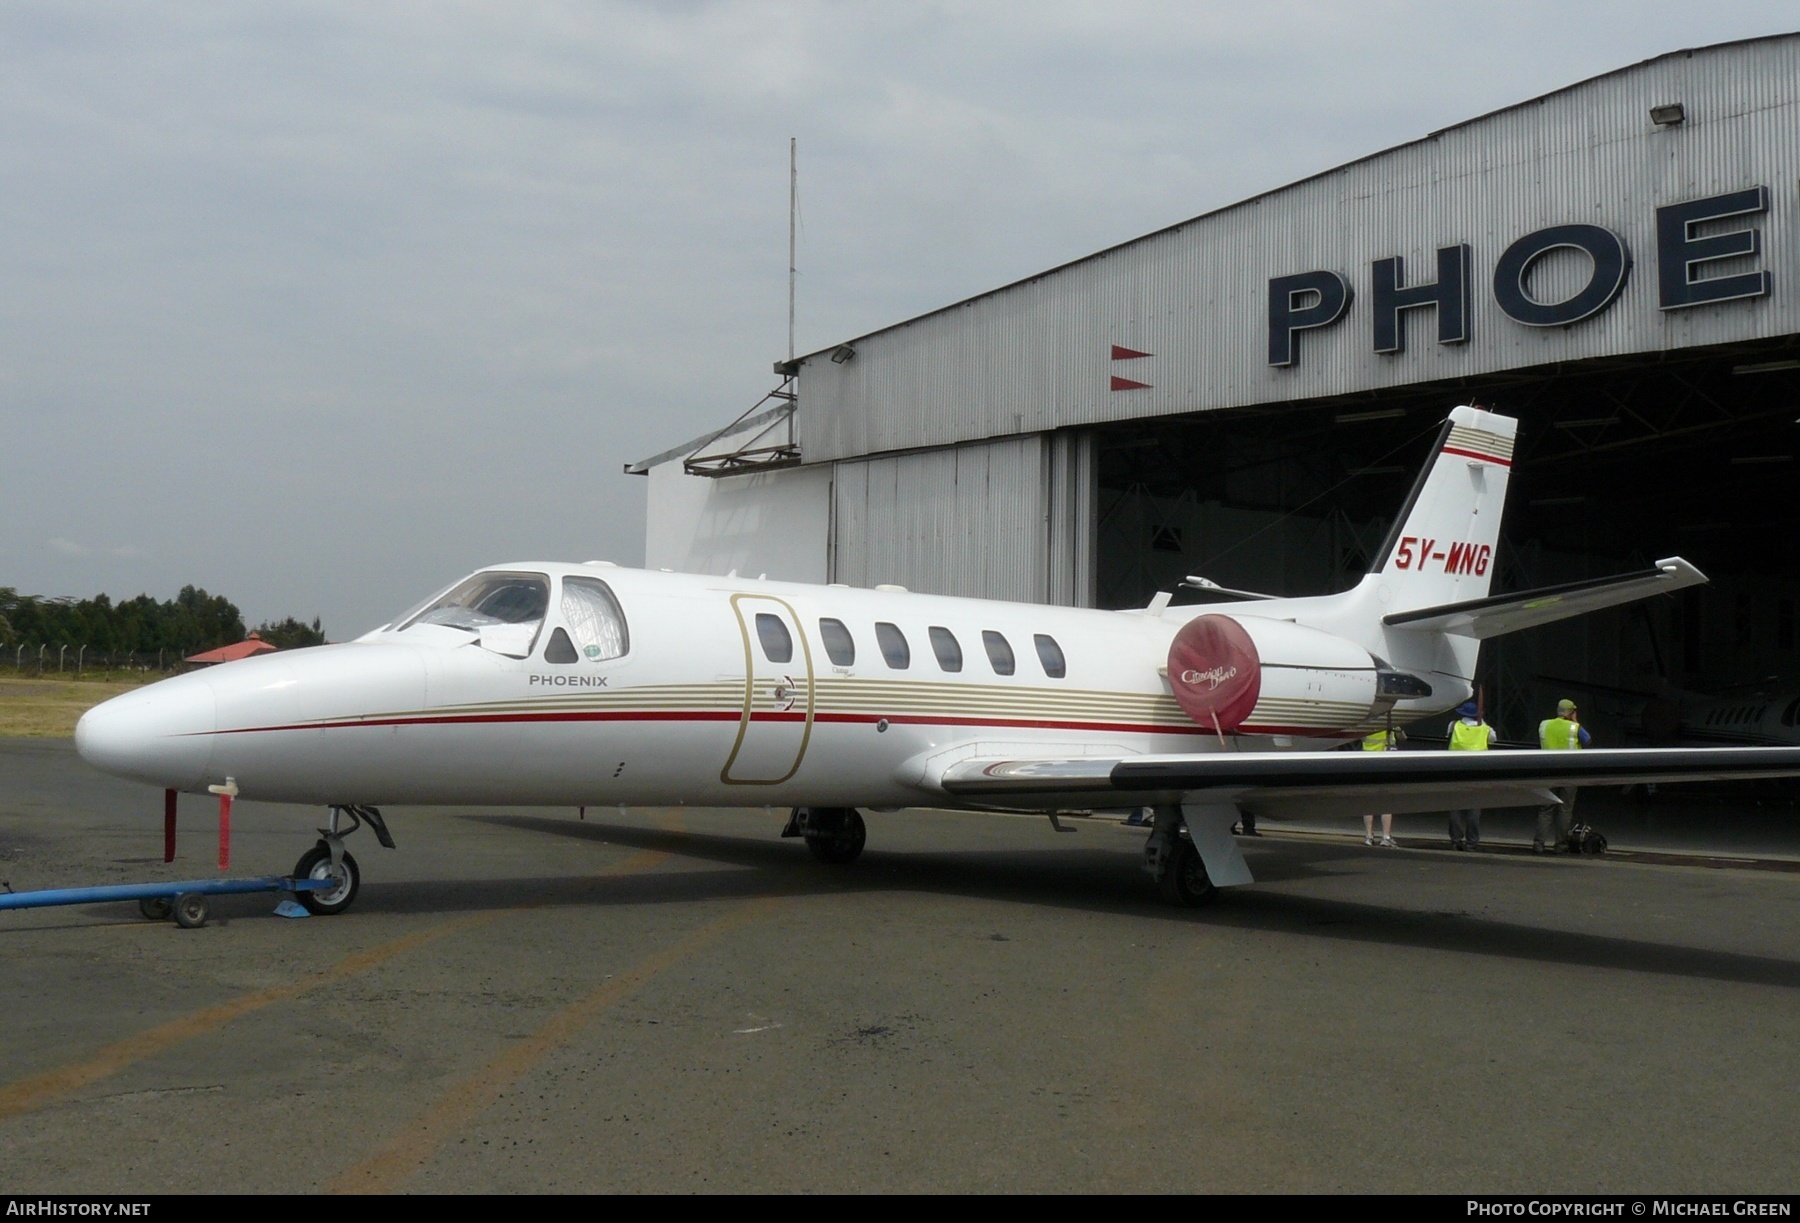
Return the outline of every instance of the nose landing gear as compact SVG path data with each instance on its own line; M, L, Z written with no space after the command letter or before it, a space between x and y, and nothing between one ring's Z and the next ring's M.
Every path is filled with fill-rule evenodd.
M354 900L360 887L360 871L355 859L343 847L343 839L367 822L382 846L390 849L396 846L377 807L353 805L332 806L329 829L319 829L321 840L299 858L293 872L296 877L335 881L335 887L297 893L297 900L314 915L334 915L347 909ZM349 827L340 826L347 816Z
M325 889L295 893L299 902L313 915L333 915L343 912L353 902L360 885L360 871L353 856L343 850L340 841L335 852L323 841L302 854L293 870L294 877L335 881L335 886Z

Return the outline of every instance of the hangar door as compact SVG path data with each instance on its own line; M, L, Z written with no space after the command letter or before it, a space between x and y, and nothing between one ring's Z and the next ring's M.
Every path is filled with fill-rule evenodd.
M836 463L832 513L832 581L863 587L892 582L916 591L1033 602L1092 606L1094 583L1095 448L1090 434L1068 432L1008 439Z
M1099 603L1109 607L1137 606L1194 573L1226 586L1286 595L1322 594L1350 587L1366 571L1451 405L1475 401L1521 420L1494 590L1519 590L1640 570L1661 557L1682 555L1711 577L1710 585L1493 640L1483 648L1478 678L1486 688L1490 721L1512 738L1529 741L1538 721L1565 695L1581 701L1585 720L1608 746L1672 740L1711 703L1737 727L1766 706L1778 722L1800 687L1800 340L1788 339L1651 353L1360 394L1344 399L1106 425L1100 440ZM1177 603L1213 598L1182 589Z

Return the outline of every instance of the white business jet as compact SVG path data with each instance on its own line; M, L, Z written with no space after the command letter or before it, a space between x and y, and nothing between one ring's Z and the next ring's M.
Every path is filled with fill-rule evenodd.
M1469 697L1481 639L1706 581L1691 564L1672 558L1641 574L1489 597L1517 421L1471 407L1455 408L1370 574L1342 594L1175 608L1163 594L1144 610L1108 611L625 569L606 564L516 563L479 571L355 642L260 656L162 681L91 709L75 732L80 755L98 768L165 788L170 832L176 791L330 806L330 826L295 871L336 885L299 896L315 912L339 912L355 899L360 873L342 838L365 821L390 848L380 804L777 806L794 809L787 829L824 862L848 863L861 852L866 830L857 808L947 807L1044 812L1154 807L1144 864L1168 901L1195 905L1252 878L1229 830L1245 814L1396 812L1554 802L1545 786L1800 774L1800 749L1651 749L1572 752L1385 753L1324 751L1375 730L1446 712Z

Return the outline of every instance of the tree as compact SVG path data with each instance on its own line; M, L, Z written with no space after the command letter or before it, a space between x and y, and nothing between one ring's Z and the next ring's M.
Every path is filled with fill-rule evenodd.
M90 654L163 654L173 659L244 640L246 632L241 612L230 600L190 585L182 587L175 599L159 602L145 593L116 603L104 593L85 600L22 595L13 587L0 587L0 642L11 648L19 645L88 646ZM324 643L324 634L318 618L310 626L293 617L261 625L261 635L281 649Z
M325 638L320 619L316 617L310 626L291 616L279 622L265 622L259 625L255 631L264 640L280 649L300 648L325 644Z

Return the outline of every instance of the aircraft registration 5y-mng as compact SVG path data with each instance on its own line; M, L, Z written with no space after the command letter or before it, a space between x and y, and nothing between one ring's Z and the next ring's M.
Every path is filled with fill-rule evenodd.
M391 846L378 807L395 804L790 806L789 827L825 863L848 863L862 851L866 829L857 808L952 807L1049 813L1153 807L1143 864L1168 901L1195 905L1252 878L1230 829L1243 815L1415 811L1555 802L1546 786L1800 775L1800 748L1640 749L1539 752L1346 752L1327 750L1377 729L1447 712L1469 697L1481 640L1706 581L1683 559L1662 560L1646 572L1540 590L1489 596L1517 421L1473 407L1454 408L1369 574L1339 594L1174 608L1164 594L1143 610L1107 611L627 569L604 563L517 563L481 570L357 641L256 657L169 679L98 705L79 722L76 746L90 764L169 792L208 792L331 807L330 827L295 871L336 885L299 896L315 912L339 912L355 899L360 873L342 839L365 821Z

